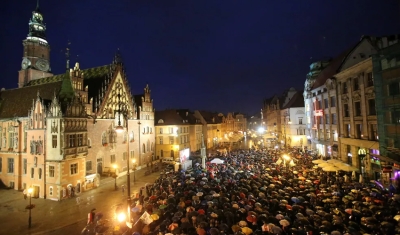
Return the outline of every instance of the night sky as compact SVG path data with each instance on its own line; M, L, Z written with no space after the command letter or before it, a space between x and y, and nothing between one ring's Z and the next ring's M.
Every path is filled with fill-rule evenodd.
M51 47L51 65L54 75L65 72L65 49L68 41L71 41L71 67L78 58L82 69L109 64L118 48L120 49L133 93L140 94L147 82L151 88L156 110L168 108L184 108L214 111L226 113L239 111L248 114L258 113L262 106L262 100L291 87L302 90L310 63L319 59L334 56L356 43L364 35L381 36L400 33L400 14L399 0L337 0L333 1L309 0L287 0L283 1L257 0L229 0L225 1L211 0L160 0L156 1L146 0L79 0L59 1L41 0L40 5L47 27L47 39ZM18 75L22 58L22 40L28 35L28 23L32 13L36 6L36 0L1 0L0 12L3 20L0 26L1 86L7 89L17 87Z

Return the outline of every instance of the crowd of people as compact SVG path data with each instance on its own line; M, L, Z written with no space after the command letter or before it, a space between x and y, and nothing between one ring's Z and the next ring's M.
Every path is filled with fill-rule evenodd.
M378 182L360 182L351 176L351 172L326 172L313 163L317 158L294 149L283 152L278 150L239 150L223 155L212 156L223 160L214 165L212 159L208 159L205 169L198 163L189 170L163 172L155 182L146 186L132 209L135 223L135 235L142 234L154 235L163 234L213 235L246 234L288 234L311 235L321 234L334 235L382 234L389 235L400 234L400 196L395 190L387 190ZM286 160L282 157L284 153L288 155Z

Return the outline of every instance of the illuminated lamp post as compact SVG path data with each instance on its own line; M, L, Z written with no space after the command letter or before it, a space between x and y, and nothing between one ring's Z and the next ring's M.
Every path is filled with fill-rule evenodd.
M30 189L29 187L27 191L29 198L29 206L28 204L27 209L29 209L28 227L30 230L31 226L31 211L34 207L34 206L31 202L32 197L33 189L31 186Z
M136 159L134 159L132 160L133 166L132 165L133 177L133 181L135 184L135 173L137 165L136 163Z
M115 189L116 191L117 189L117 165L115 164L113 165L114 171L114 175L113 176L115 180L115 185L114 183Z

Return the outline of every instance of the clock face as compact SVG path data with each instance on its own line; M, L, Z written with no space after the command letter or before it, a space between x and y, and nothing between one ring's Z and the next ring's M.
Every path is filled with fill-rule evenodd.
M47 61L43 59L39 59L36 63L36 68L42 71L47 71L49 70L49 66L48 61Z
M31 65L31 61L29 59L25 58L22 60L21 67L22 69L26 69Z

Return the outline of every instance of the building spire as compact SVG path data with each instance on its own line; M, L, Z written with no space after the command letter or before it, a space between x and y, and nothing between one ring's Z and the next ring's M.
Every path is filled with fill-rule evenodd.
M37 0L36 11L39 11L39 0Z
M68 41L65 55L66 55L66 68L67 72L69 72L69 68L70 54L70 48L69 48L71 43L69 42L71 41Z

